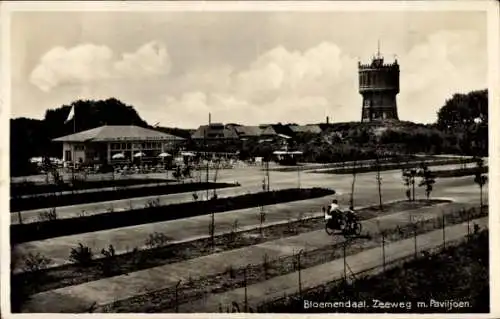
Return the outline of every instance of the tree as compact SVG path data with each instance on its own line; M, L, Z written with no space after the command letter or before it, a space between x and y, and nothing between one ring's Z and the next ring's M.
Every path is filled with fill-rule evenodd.
M353 209L354 205L354 197L355 185L357 169L357 162L355 158L352 165L352 175L353 177L351 186L350 203L350 208Z
M414 167L409 169L404 169L403 172L403 178L405 185L407 188L406 195L409 200L414 201L415 201L415 178L417 175L417 171Z
M487 182L487 176L482 174L484 167L484 161L481 157L476 159L477 170L474 181L479 186L480 190L480 209L482 213L483 205L483 188L484 186Z
M487 123L488 119L488 90L481 90L479 91L473 91L466 94L454 94L451 99L448 99L438 112L437 126L442 129L465 128L473 124L476 118L480 118L483 122Z
M434 175L430 170L427 165L423 164L421 173L422 175L422 179L420 183L419 182L419 187L424 187L425 185L425 191L427 200L429 200L430 195L433 189L433 185L435 184L435 179Z
M381 172L381 167L379 158L378 155L375 161L376 171L376 179L378 187L379 201L379 206L381 211L383 210L382 195L381 187L382 183Z

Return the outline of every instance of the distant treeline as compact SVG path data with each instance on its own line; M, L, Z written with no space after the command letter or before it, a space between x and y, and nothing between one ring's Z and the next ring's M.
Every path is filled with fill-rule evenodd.
M352 122L344 123L322 124L323 132L319 134L301 132L295 134L289 146L304 152L303 160L310 162L335 162L370 159L380 156L388 157L405 154L425 153L430 154L450 154L488 156L488 93L486 89L463 94L455 94L439 109L436 123L426 125L409 122L397 122L383 128L368 123ZM34 173L35 169L29 162L29 158L36 156L60 157L62 153L61 144L51 143L51 139L73 133L73 124L78 132L104 125L136 125L144 127L152 127L141 118L134 108L114 98L99 101L81 100L47 111L43 120L21 118L11 119L11 175L16 176ZM210 143L208 151L233 152L239 151L241 160L257 156L270 157L273 151L283 146L280 141L262 143L257 138L244 141L237 140ZM204 150L204 146L189 139L193 131L185 129L156 127L160 131L187 138L184 147L191 150ZM65 121L72 105L76 110L75 123Z

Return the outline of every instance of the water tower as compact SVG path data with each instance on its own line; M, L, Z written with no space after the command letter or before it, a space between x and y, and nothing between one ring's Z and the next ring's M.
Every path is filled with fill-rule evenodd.
M372 58L371 64L364 64L358 63L359 81L359 91L363 98L361 122L370 122L392 120L398 120L396 97L399 92L399 66L397 59L392 63L388 64L384 64L384 59L381 55L379 49L376 56Z

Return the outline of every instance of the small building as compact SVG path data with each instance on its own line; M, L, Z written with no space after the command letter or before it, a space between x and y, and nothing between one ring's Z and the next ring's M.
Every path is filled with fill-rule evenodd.
M133 162L135 158L146 161L154 159L157 159L160 154L171 150L178 143L183 141L184 139L180 137L164 133L151 129L135 126L110 126L107 125L53 139L53 142L63 142L63 161L66 162L84 164L99 164L112 163L114 159L124 162Z
M221 123L212 123L212 124L200 126L192 135L191 138L194 140L202 140L211 141L218 140L216 141L225 140L238 140L239 137L233 125L225 125Z
M299 158L303 153L299 151L279 150L278 151L274 151L273 154L277 162L281 165L291 165L289 166L297 165L297 162Z
M241 140L242 139L256 139L260 137L262 132L262 129L258 126L251 126L235 125L234 128Z

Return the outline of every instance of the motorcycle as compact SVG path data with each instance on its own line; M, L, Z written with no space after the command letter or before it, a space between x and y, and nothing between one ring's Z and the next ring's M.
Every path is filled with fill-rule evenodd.
M362 230L362 225L359 220L359 217L349 210L344 210L344 212L339 218L335 220L334 218L328 220L325 225L325 230L328 235L334 235L336 230L337 232L339 229L344 236L348 236L352 235L359 236ZM323 210L326 215L326 209L324 208Z

